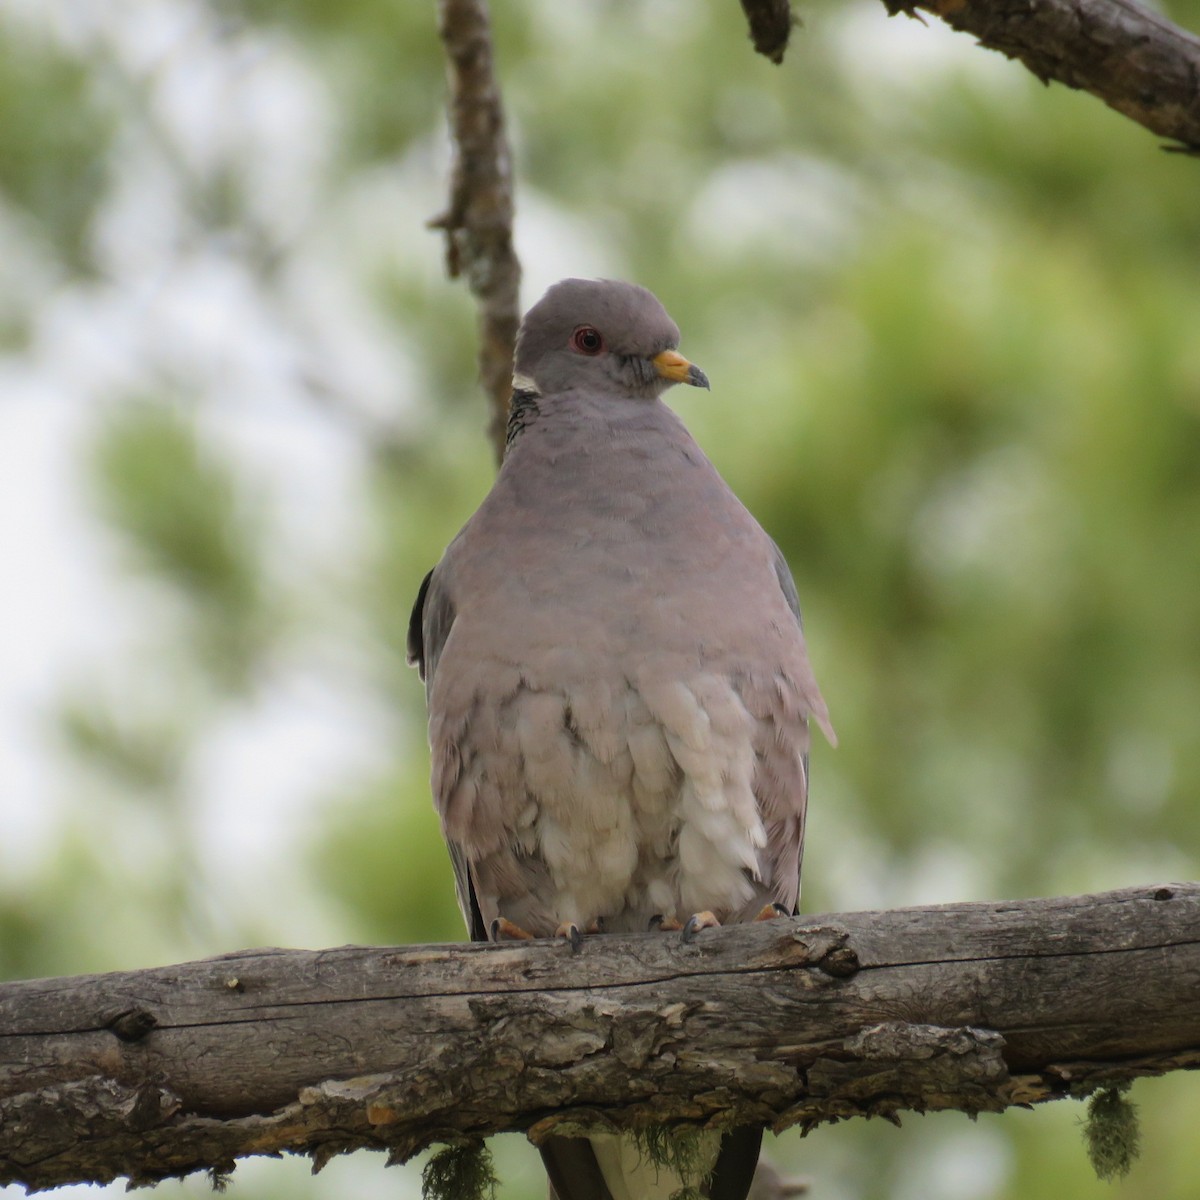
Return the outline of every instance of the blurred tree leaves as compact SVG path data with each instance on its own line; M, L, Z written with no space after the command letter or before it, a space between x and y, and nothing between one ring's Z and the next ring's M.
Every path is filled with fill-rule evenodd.
M201 445L193 425L175 405L140 400L122 407L101 434L96 446L96 478L101 504L111 521L122 531L142 568L170 583L191 610L194 640L203 658L219 679L241 687L265 636L267 616L262 575L259 518L227 463Z
M413 139L425 133L440 111L440 93L443 71L435 25L431 19L432 7L384 0L348 0L332 6L323 0L216 0L215 7L227 21L257 24L287 30L316 49L340 89L346 133L340 147L346 163L357 164L383 159L402 153Z
M116 115L97 100L96 77L87 64L59 51L49 40L18 38L0 27L0 191L23 215L26 232L48 239L69 274L89 274L94 268L88 235L91 219L104 191L109 169L109 155L117 123Z
M440 836L432 806L417 802L427 783L427 773L420 764L420 744L412 738L409 768L372 782L359 796L341 798L340 810L348 819L332 824L320 858L320 879L331 895L348 906L362 924L364 939L371 942L405 944L424 941L457 941L462 939L462 919L455 898L448 854L439 844Z
M190 732L174 719L174 712L160 708L151 714L139 714L140 720L131 721L128 709L116 712L101 699L81 695L64 698L60 710L60 730L70 751L81 759L107 772L129 797L160 795L170 790L177 781Z

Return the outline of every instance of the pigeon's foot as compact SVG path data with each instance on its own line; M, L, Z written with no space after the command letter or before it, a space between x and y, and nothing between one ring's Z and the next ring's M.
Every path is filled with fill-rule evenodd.
M554 938L563 938L569 942L573 953L578 953L582 944L583 935L575 922L561 922L555 931Z
M492 942L498 942L504 940L534 940L534 935L504 917L499 917L492 921L490 932Z
M754 919L756 921L760 921L774 919L782 917L790 917L792 914L788 908L777 902L764 906Z
M720 927L720 922L712 912L707 910L692 914L682 927L681 941L686 944L692 942L696 934L703 929Z
M679 932L683 927L679 921L673 918L669 920L664 918L662 914L656 914L650 918L647 929L651 932Z
M599 915L581 931L578 925L572 921L564 921L556 928L554 936L558 938L563 938L569 941L573 952L578 952L581 947L583 936L604 933L606 926L605 919Z

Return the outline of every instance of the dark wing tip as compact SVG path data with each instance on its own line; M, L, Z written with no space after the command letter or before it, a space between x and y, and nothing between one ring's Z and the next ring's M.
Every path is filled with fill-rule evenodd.
M582 1137L551 1136L538 1147L551 1185L551 1196L556 1200L612 1200L612 1195L605 1181L589 1139Z
M797 589L785 557L777 543L769 539L773 555L773 565L777 581L786 601L802 630L803 622Z
M734 1129L724 1134L716 1163L708 1185L709 1200L745 1200L750 1190L759 1158L763 1131L761 1127L747 1126Z
M406 660L409 666L416 666L422 681L426 676L426 663L423 628L424 605L433 573L432 568L425 576L420 586L409 620L406 642Z

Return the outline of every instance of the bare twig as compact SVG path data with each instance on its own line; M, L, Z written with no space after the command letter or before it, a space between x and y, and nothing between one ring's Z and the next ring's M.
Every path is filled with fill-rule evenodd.
M491 414L487 431L499 463L503 453L508 404L511 393L513 352L519 320L520 267L513 248L513 190L511 156L505 133L502 104L494 67L487 0L439 0L439 30L448 59L450 125L455 151L449 208L430 224L445 231L447 272L453 279L463 274L479 306L479 369Z
M1088 92L1152 132L1181 144L1171 148L1200 152L1200 39L1132 0L882 0L892 14L903 11L915 17L917 7L937 15L954 29L972 34L984 46L1018 60L1044 82L1056 81Z
M787 48L792 28L797 23L792 13L789 0L740 0L747 18L755 50L777 64L782 62Z
M370 1146L403 1160L431 1143L524 1129L535 1142L566 1129L632 1129L655 1123L801 1125L859 1115L892 1118L906 1108L990 1111L1088 1092L1142 1075L1200 1066L1200 885L1171 884L1076 897L781 919L708 932L689 945L668 934L589 936L576 954L566 941L307 951L259 950L158 970L0 984L0 1182L40 1187L126 1176L141 1182L200 1169L227 1171L236 1156L292 1151L310 1154L318 1167L333 1154Z

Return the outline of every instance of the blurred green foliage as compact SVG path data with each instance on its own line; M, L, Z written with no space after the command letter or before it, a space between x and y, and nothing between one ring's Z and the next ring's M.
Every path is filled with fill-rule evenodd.
M1016 65L865 4L812 6L782 70L752 56L737 5L716 0L533 0L495 6L497 53L516 153L521 249L537 281L592 271L638 279L661 295L714 388L672 402L791 560L841 749L816 746L804 902L807 911L1098 889L1197 875L1200 687L1200 212L1197 167L1087 96L1037 84ZM434 4L375 0L170 0L142 30L116 13L76 28L0 11L0 238L34 237L56 291L13 291L0 307L8 367L44 372L63 296L113 355L121 344L101 305L137 290L134 325L151 322L192 278L206 320L241 295L254 320L192 348L187 320L94 382L68 376L68 402L94 405L75 470L140 630L113 681L65 678L52 728L65 816L42 860L0 887L0 972L7 976L100 970L279 940L422 941L462 936L450 876L428 797L421 686L404 664L404 633L416 585L486 489L491 469L474 375L473 315L463 289L442 279L438 240L422 226L442 203L447 161ZM812 1179L819 1200L1070 1200L1094 1196L1190 1200L1200 1187L1190 1141L1200 1105L1193 1080L1179 1076L1137 1084L1144 1153L1125 1180L1101 1185L1089 1169L1074 1103L970 1123L954 1113L908 1120L902 1130L861 1121L775 1142L769 1153ZM325 784L287 847L288 900L268 881L256 906L220 895L196 773L217 738L274 705L296 668L338 693L375 748L369 763ZM230 1195L416 1190L417 1172L381 1174L370 1159L307 1182L281 1165L238 1169ZM339 329L351 361L402 346L387 412L361 406L355 388L320 378L324 328ZM314 427L349 467L313 501L312 459L286 457L295 429ZM501 1196L543 1195L535 1158L516 1138L498 1141ZM271 102L286 107L297 77L326 125L268 121ZM231 344L277 355L250 388L221 355ZM120 196L148 194L145 236L121 234ZM348 510L353 534L317 541L325 506ZM242 105L211 85L238 86L261 68L266 81ZM258 467L227 433L253 427ZM1171 5L1175 20L1200 26L1200 3ZM268 168L299 161L282 185ZM195 221L220 196L220 220Z
M107 423L95 446L97 498L108 519L123 532L141 567L170 583L193 615L191 640L218 676L239 684L254 660L264 634L260 535L255 513L227 465L203 447L186 416L171 404L130 400Z
M25 235L45 240L60 259L65 272L84 275L94 269L87 229L105 189L118 117L101 99L101 90L91 65L42 38L28 38L15 45L9 38L0 43L0 188L12 214L20 220Z

